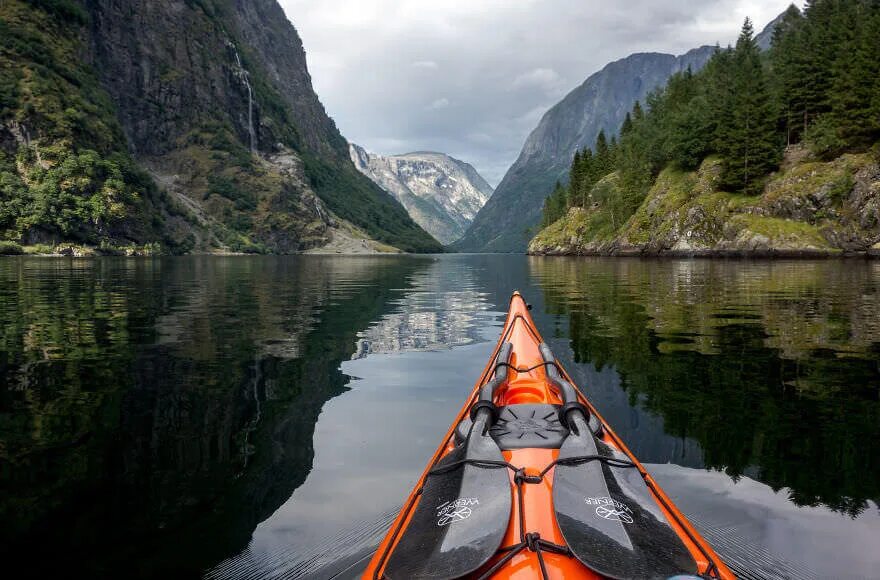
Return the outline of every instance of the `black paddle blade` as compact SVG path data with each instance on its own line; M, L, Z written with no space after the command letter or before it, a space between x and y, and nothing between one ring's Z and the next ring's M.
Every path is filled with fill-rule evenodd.
M664 516L638 470L633 467L612 467L598 460L572 465L558 464L555 468L553 497L556 519L566 543L580 562L601 575L616 579L668 578L677 574L697 574L696 562ZM594 438L582 417L574 419L579 435L572 432L561 447L559 459L599 455L628 461L626 456Z
M407 527L390 558L385 570L385 577L393 579L448 579L459 578L476 570L488 561L500 547L508 525L512 502L508 469L502 466L480 466L469 463L453 466L457 461L470 460L503 462L504 458L496 443L485 431L485 419L478 416L467 440L441 460L434 469L440 471L427 476L420 500Z

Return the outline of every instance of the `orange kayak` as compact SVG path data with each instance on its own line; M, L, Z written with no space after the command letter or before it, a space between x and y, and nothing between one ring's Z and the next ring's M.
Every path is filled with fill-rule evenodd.
M365 571L363 579L417 579L488 578L498 579L649 578L736 578L574 384L541 338L522 296L514 292L503 332L493 355L474 388Z

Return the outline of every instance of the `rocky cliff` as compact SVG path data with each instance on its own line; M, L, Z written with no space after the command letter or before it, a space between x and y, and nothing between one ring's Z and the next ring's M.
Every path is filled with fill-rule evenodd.
M529 253L545 255L573 255L776 256L815 256L857 254L880 256L880 145L868 153L844 155L831 161L814 160L803 147L789 147L784 165L770 180L760 196L724 193L719 186L720 164L715 158L708 158L696 173L668 169L663 172L635 214L623 223L616 223L612 211L598 204L586 209L574 208L563 218L539 233L529 245ZM611 174L599 183L596 188L618 189L616 174Z
M384 156L371 153L352 143L350 150L352 161L358 169L399 201L418 224L443 244L449 244L461 238L477 213L493 193L493 189L471 165L441 153L427 152L417 152L400 155Z
M358 173L348 158L347 145L313 91L300 38L275 0L9 0L0 5L0 79L0 172L4 185L0 206L1 237L25 243L71 241L93 245L160 241L179 251L214 249L287 253L325 245L347 221L345 229L405 250L436 250L440 246L412 221L397 201Z

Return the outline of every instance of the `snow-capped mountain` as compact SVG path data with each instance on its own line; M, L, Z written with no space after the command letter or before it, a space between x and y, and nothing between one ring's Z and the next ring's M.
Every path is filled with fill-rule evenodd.
M477 213L493 193L493 189L471 165L441 153L429 152L416 152L399 155L385 156L370 153L355 144L350 144L351 159L359 170L396 198L419 225L443 244L449 244L460 238L468 228Z

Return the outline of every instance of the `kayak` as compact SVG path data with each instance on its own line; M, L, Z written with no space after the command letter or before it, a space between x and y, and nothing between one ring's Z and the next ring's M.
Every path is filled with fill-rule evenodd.
M537 330L524 299L517 291L512 297L502 335L480 379L368 565L362 578L378 580L477 578L481 579L662 578L736 578L599 414L561 366Z

